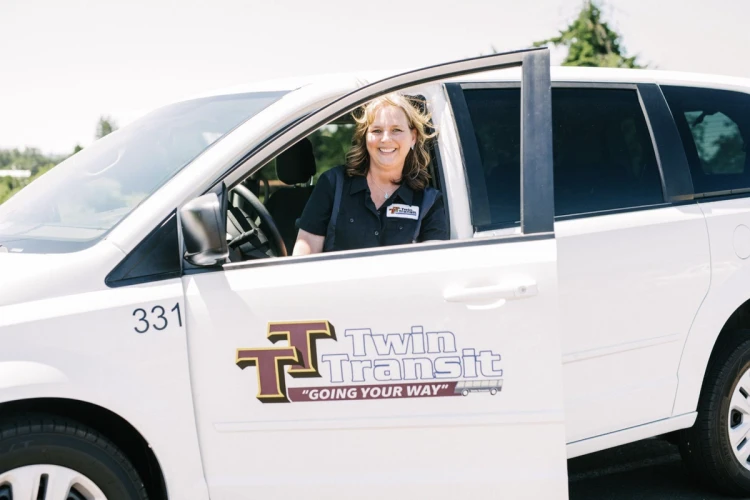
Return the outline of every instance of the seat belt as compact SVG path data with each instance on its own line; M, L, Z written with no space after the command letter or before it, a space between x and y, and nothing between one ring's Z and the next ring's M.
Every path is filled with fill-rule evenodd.
M328 224L325 238L323 252L332 252L335 241L335 235L336 225L340 207L344 181L344 166L338 166L333 169L334 177L334 200L330 219Z
M430 210L434 203L437 198L438 190L431 187L426 187L423 193L423 197L421 205L413 238L413 243L417 243L417 240L420 232L423 219L426 213Z

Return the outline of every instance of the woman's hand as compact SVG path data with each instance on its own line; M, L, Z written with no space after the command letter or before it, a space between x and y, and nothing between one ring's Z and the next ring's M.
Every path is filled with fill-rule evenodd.
M322 252L325 240L325 236L316 235L300 229L298 233L298 236L293 249L293 256L314 254Z

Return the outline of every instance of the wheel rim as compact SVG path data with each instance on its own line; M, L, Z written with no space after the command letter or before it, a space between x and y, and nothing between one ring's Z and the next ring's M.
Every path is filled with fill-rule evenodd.
M95 483L79 472L65 467L42 464L22 467L0 474L0 499L9 498L16 500L107 500L105 496Z
M740 378L734 388L731 396L728 415L728 425L729 441L736 458L745 469L750 470L750 368Z

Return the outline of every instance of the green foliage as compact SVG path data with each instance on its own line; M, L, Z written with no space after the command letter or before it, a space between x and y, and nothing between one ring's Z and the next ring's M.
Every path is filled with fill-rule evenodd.
M21 189L53 167L55 165L50 163L50 164L43 166L38 169L36 174L28 178L0 177L0 205Z
M99 139L115 131L118 127L115 121L109 116L101 116L97 125L96 133L95 138Z
M333 167L344 163L346 155L351 145L352 138L354 131L354 125L348 124L341 125L331 124L322 127L308 137L312 144L316 162L317 172L315 176L315 181L324 172ZM275 160L272 160L262 168L256 177L261 179L274 181L278 179L275 168Z
M38 149L32 148L27 148L23 151L16 149L4 150L0 150L0 169L30 170L32 175L36 175L43 167L60 162L64 158L60 156L47 156L42 154Z
M62 160L64 157L56 156L45 156L39 150L32 148L28 148L22 151L17 149L4 150L0 150L0 170L29 170L31 173L31 177L23 178L0 176L0 204L9 198L19 190L47 171Z
M355 125L328 125L323 127L316 133L310 136L316 158L317 170L316 179L324 172L338 165L345 163L346 155L351 146Z
M50 156L44 155L36 148L27 148L22 151L18 149L0 150L0 169L31 170L31 178L19 178L0 176L0 205L15 193L66 158L66 156ZM117 129L117 125L111 117L101 116L96 129L96 138L101 138ZM71 155L80 151L84 148L78 143Z
M645 67L636 62L637 56L625 57L620 35L611 29L601 18L601 10L593 1L586 0L578 17L564 30L560 32L559 36L533 43L536 47L549 44L568 47L568 54L562 65L571 66L630 68L640 68Z

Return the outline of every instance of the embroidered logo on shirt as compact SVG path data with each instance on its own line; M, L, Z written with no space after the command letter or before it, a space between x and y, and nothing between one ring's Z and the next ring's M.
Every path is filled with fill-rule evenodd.
M409 219L418 220L419 212L419 207L401 204L391 204L387 209L387 217L404 218Z

